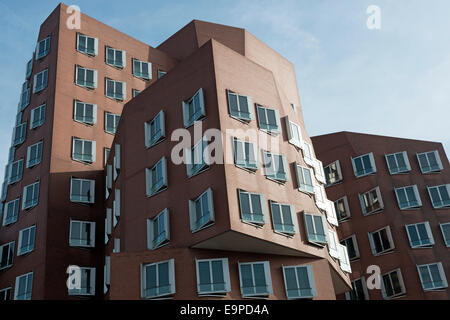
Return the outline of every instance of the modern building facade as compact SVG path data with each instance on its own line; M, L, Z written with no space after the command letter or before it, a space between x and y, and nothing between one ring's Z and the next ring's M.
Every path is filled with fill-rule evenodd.
M326 194L334 201L339 221L338 233L342 243L347 246L351 262L353 291L339 298L365 300L372 299L450 299L448 280L450 276L450 171L449 161L441 143L396 138L348 132L340 132L311 138L319 159L324 162L326 181ZM369 289L366 281L373 273L370 266L379 266L381 274L381 289Z
M60 4L41 26L36 51L27 66L2 194L3 210L0 232L0 298L23 299L141 299L164 298L187 299L207 298L332 299L352 288L349 277L350 267L346 246L340 245L336 234L337 218L333 203L327 199L324 190L325 176L305 129L293 65L245 30L194 20L155 49L81 13L81 29L69 29L66 23L70 15L65 4ZM79 266L80 286L67 288L68 266ZM177 162L176 150L189 160ZM190 133L181 146L178 138Z

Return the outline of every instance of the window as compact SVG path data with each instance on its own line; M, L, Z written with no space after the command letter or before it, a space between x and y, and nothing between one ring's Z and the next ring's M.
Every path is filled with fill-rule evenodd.
M395 270L390 272L382 275L382 294L385 299L393 298L405 295L406 291L404 284L402 275L400 269Z
M120 120L120 115L114 114L107 112L105 112L105 131L108 133L115 134Z
M354 171L355 176L358 178L363 177L376 172L376 167L373 155L373 153L369 153L364 155L353 158L352 159L352 163Z
M315 161L314 159L314 166L313 164L316 180L324 184L326 183L325 175L323 165L321 161L316 159Z
M270 200L270 205L273 225L274 231L289 235L293 235L293 234L297 233L297 228L295 218L295 208L291 205L281 204Z
M268 152L263 150L263 158L264 162L265 174L267 178L282 183L286 182L288 179L287 169L288 169L286 158L284 155L279 155Z
M422 285L424 291L435 290L443 289L448 287L448 285L443 267L441 261L436 263L421 265L417 266L420 278Z
M106 64L119 68L124 68L126 65L126 52L122 50L115 49L110 47L106 47Z
M48 81L48 69L45 69L45 70L39 73L34 76L33 87L33 92L34 94L39 92L43 90L47 87Z
M373 255L375 256L391 252L393 251L395 247L394 244L390 227L389 226L373 232L369 232L369 240Z
M109 289L108 286L110 286L110 277L111 271L110 256L105 256L104 275L104 294L106 294L107 293Z
M26 69L26 79L29 79L32 73L33 67L33 58L32 58L27 62Z
M360 258L359 248L358 245L356 235L353 235L345 239L343 239L340 243L345 246L346 246L348 254L350 261L356 260L356 259Z
M407 151L402 151L404 152L400 152L392 154L385 155L386 160L389 171L391 175L396 174L400 174L410 172L411 168L408 158Z
M258 168L257 149L255 144L251 142L246 141L242 141L236 138L233 138L234 156L235 165L242 168L248 169L255 172Z
M446 246L449 247L450 247L450 223L442 223L444 224L440 224L440 226L443 238Z
M350 262L348 254L347 247L343 245L339 244L337 244L338 248L340 264L340 268L344 271L348 273L349 273L353 272L351 270Z
M401 210L418 208L422 206L422 204L418 190L417 185L403 187L399 188L395 188L395 191L398 203Z
M20 99L19 106L20 106L19 111L22 111L29 105L30 101L31 90L28 86L28 80L26 80L23 85Z
M16 126L13 131L13 140L12 144L13 146L17 146L21 144L25 141L26 137L26 129L27 125L26 122Z
M46 105L44 104L40 106L31 110L30 130L40 127L45 121L45 119Z
M229 270L227 257L220 259L196 260L197 289L200 296L207 295L223 295L227 292L231 292Z
M15 153L15 147L10 147L8 155L8 163L10 163L14 161Z
M308 241L315 244L322 246L327 244L327 235L324 227L327 223L323 216L310 213L304 213L304 217Z
M301 127L295 123L289 120L288 116L285 117L286 121L287 134L289 143L300 149L303 147L302 136L301 131Z
M18 256L26 254L33 251L34 250L35 236L36 226L31 227L20 231L19 236L18 246L17 253Z
M384 209L384 204L382 200L381 193L379 187L377 187L363 194L359 194L359 197L363 214L363 215L367 215L376 213Z
M37 165L41 162L42 158L42 155L43 141L41 141L37 143L28 147L27 152L27 161L26 166L27 168L31 168Z
M13 265L14 253L15 242L13 241L11 242L0 246L0 270L2 270L8 268Z
M346 299L349 300L369 300L369 296L367 288L366 281L365 277L362 277L353 281L352 282L352 290L348 292L346 292Z
M20 181L22 179L23 171L23 159L18 160L10 164L9 169L10 169L9 176L9 184L13 184Z
M211 187L204 192L204 193L194 200L189 200L189 206L190 224L191 230L193 233L202 229L209 226L214 223L215 219L214 215L213 196Z
M423 153L418 153L417 156L418 160L422 173L426 174L427 173L433 173L441 171L443 168L441 160L439 154L437 150L434 150L436 151L432 151Z
M85 140L73 137L73 144L72 159L78 161L89 163L91 163L95 162L96 158L96 143L95 141Z
M324 168L324 172L326 180L326 186L330 186L340 182L344 179L343 178L339 160L335 161Z
M283 276L286 289L286 294L288 299L312 298L316 297L316 291L313 270L311 265L306 265L304 266L283 266Z
M6 200L7 194L8 184L6 180L7 179L5 176L5 179L2 185L2 188L0 201L3 202Z
M228 104L230 115L234 118L241 120L245 122L250 122L254 117L252 109L253 107L251 97L241 95L227 89Z
M167 74L167 72L162 70L158 69L158 79L162 78L163 76Z
M110 150L109 148L104 148L104 165L106 165L107 161L109 156Z
M427 188L432 202L433 208L437 209L442 208L446 208L450 207L450 184L446 184L446 185L435 186Z
M146 193L148 197L150 197L168 188L167 173L167 161L164 156L158 163L151 168L146 170Z
M153 250L158 248L169 243L170 239L169 214L169 210L166 208L155 217L147 220L147 234L148 244L147 246L149 250Z
M329 205L327 202L325 190L323 186L319 184L314 184L314 191L315 203L318 208L325 211L328 209L329 209Z
M309 165L310 166L314 166L314 159L312 153L312 149L311 145L304 141L302 150L303 156L305 163Z
M115 238L114 240L114 244L113 253L120 253L120 238Z
M95 104L86 103L76 100L74 100L74 119L75 121L90 125L94 125L97 121L97 105Z
M132 94L133 98L134 98L141 93L141 91L136 89L132 89Z
M22 206L22 210L25 210L30 209L34 207L38 204L39 194L39 187L40 183L39 181L25 187L24 188L23 193Z
M149 264L141 265L141 297L145 299L157 298L171 296L175 294L175 274L174 259L171 260Z
M327 221L331 224L337 226L338 226L338 222L337 215L334 204L333 202L327 199L328 200L325 200L326 209L325 210L327 217Z
M98 53L98 39L93 37L91 37L78 33L77 34L77 50L82 53L92 56L96 56Z
M187 159L186 164L187 176L192 177L208 169L210 161L208 154L208 141L204 138L197 143L196 143L192 149L186 149L185 151Z
M15 300L31 300L32 293L33 277L33 272L30 272L30 273L22 275L17 277L15 282L14 299Z
M145 144L147 148L149 148L164 140L165 136L165 114L162 110L149 122L145 122Z
M93 204L95 201L95 181L93 180L80 179L72 177L71 182L70 201L73 202Z
M96 226L95 222L82 221L70 220L70 228L69 245L73 247L86 247L91 248L95 247L95 226Z
M113 160L113 178L115 182L117 178L120 171L121 165L121 149L120 145L116 143L115 146L115 152Z
M48 55L48 54L50 50L50 37L48 37L38 42L36 49L36 60L42 59L43 58Z
M405 226L407 231L409 241L412 248L417 248L430 247L434 244L434 240L429 223L430 222L421 222L423 223L411 224Z
M337 215L338 221L341 222L345 221L351 218L351 215L349 207L348 202L347 196L343 196L345 197L339 199L334 202L335 208Z
M81 287L77 289L78 288L72 288L68 289L68 294L71 296L94 296L95 294L96 274L96 270L95 268L91 268L81 267L81 284L80 282Z
M106 78L106 96L113 99L117 100L122 101L126 100L126 82L123 82L110 79Z
M0 290L0 302L3 301L7 301L11 300L11 288L8 288Z
M279 121L280 118L278 110L266 108L258 104L256 105L257 109L259 128L262 130L275 135L279 134L281 132L280 119Z
M133 75L139 78L147 80L151 80L152 78L151 69L152 71L152 65L150 62L146 62L140 61L136 59L133 59Z
M205 108L204 95L203 90L201 87L195 94L192 98L182 102L183 116L184 127L187 128L191 126L194 122L203 119L206 115Z
M268 260L263 262L239 263L239 270L240 284L242 297L265 297L269 296L272 292L272 282L270 272L270 265Z
M16 222L18 218L20 202L20 198L16 199L6 203L4 206L3 211L3 226L6 226L12 224Z
M311 171L309 168L303 167L297 164L296 165L296 173L298 188L300 191L312 194L314 193L314 187L312 178Z
M241 216L242 221L258 225L264 225L266 222L266 217L267 215L265 198L263 194L252 193L242 190L238 190Z
M97 70L90 69L84 68L80 66L76 65L76 74L75 83L80 86L83 87L90 89L93 89L97 88L98 75Z
M121 196L120 189L115 189L115 192L113 204L113 215L114 213L113 220L113 226L116 227L119 217L120 219L121 205Z
M109 236L111 235L112 231L112 210L109 208L106 209L105 228L105 244L107 244L109 240Z
M335 231L329 228L328 229L328 248L330 256L334 258L339 259L340 256L339 251L338 245L339 241L337 234Z

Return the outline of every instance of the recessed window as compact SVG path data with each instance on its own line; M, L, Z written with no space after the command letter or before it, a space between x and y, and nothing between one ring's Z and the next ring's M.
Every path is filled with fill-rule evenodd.
M397 198L398 203L401 210L418 208L422 206L422 204L418 190L417 185L403 187L399 188L395 188L395 191Z
M158 248L169 243L170 239L169 214L169 210L166 208L155 217L147 220L147 229L148 249L153 250Z
M21 144L25 141L26 137L26 135L27 123L25 122L23 123L18 125L14 128L13 133L13 140L12 144L13 146L17 146Z
M252 193L242 190L238 190L241 215L242 221L260 226L264 225L266 222L266 214L267 216L265 198L263 194Z
M411 169L411 168L406 150L402 152L400 152L392 154L385 155L386 160L389 171L391 175L396 174L408 173Z
M165 139L165 114L163 110L162 110L149 122L145 122L145 144L147 148L149 148L155 145L161 141Z
M434 244L434 240L429 223L430 222L423 222L421 223L405 225L406 228L411 248L419 248L430 247Z
M80 288L69 288L68 291L69 296L93 296L95 295L96 273L96 268L93 268L81 267L81 279Z
M256 144L247 141L243 141L236 138L233 138L234 153L234 157L235 165L239 167L247 169L251 171L256 171L258 168L257 149Z
M23 171L23 164L24 160L22 159L19 160L14 162L9 165L9 184L13 184L18 182L22 179Z
M193 97L187 100L182 102L183 118L184 126L185 128L189 127L196 121L203 119L206 115L203 89L202 88L197 91Z
M352 159L352 166L353 164L354 173L357 178L363 177L374 173L377 171L376 168L375 161L373 155L373 153L369 153L364 155L353 158Z
M448 285L443 267L441 261L436 263L421 265L417 266L420 278L422 285L424 291L437 290L444 289L448 287Z
M340 242L341 244L347 247L347 250L350 261L356 260L356 259L360 258L359 249L357 241L356 235L353 235L349 237L344 239Z
M36 227L32 225L32 227L22 230L19 233L19 237L17 253L18 256L26 254L31 252L34 250L35 238Z
M162 70L158 69L158 79L162 78L163 76L167 74L167 72Z
M446 184L446 185L435 186L427 188L432 202L433 208L437 209L444 208L449 208L450 206L450 184Z
M167 173L167 161L165 157L158 161L156 165L149 169L146 169L146 193L148 197L150 197L168 188Z
M109 112L105 112L105 131L108 133L115 134L117 130L118 125L120 120L120 115L111 113Z
M31 130L37 128L41 126L45 121L46 104L44 104L40 106L31 110L30 123L30 128Z
M28 147L27 152L27 161L26 166L27 168L31 168L39 164L40 163L42 159L43 141L41 141L37 143Z
M210 161L208 154L208 141L204 138L197 143L196 143L192 149L186 149L186 155L187 159L186 164L187 176L192 177L208 169Z
M39 187L40 183L39 181L37 182L32 184L25 187L24 188L23 193L22 206L22 210L25 210L30 209L36 206L37 206L39 198Z
M351 268L350 261L347 248L346 246L339 244L337 244L338 248L340 265L340 268L344 271L348 273L352 273Z
M110 47L106 47L106 64L119 68L124 68L126 65L126 52L122 50L115 49Z
M29 84L28 80L26 80L23 85L19 104L19 110L22 111L28 106L30 102L31 90L28 85Z
M174 259L170 259L172 260L141 265L141 298L148 299L166 297L171 296L175 294L175 274Z
M257 107L258 121L259 127L261 130L266 132L270 134L276 135L280 133L281 132L280 119L279 112L277 111L279 110L266 108L262 106L257 104L256 107Z
M140 61L136 59L133 59L133 75L139 78L146 80L150 80L152 79L152 75L151 73L152 69L152 65L150 62L146 62Z
M35 94L42 91L47 87L48 83L48 69L43 70L43 71L36 74L35 74L33 82L33 93Z
M75 121L90 125L94 125L97 121L97 105L95 104L87 103L76 100L74 102L74 119Z
M340 163L340 162L338 159L324 168L324 172L326 180L326 185L327 187L338 183L342 181L343 179Z
M98 74L97 70L89 69L78 66L77 64L76 69L75 83L80 86L83 87L90 89L94 89L97 88Z
M402 296L406 294L406 290L404 284L402 274L399 268L388 273L382 275L382 293L383 297L388 299Z
M272 217L272 220L274 231L289 235L293 235L293 234L297 233L297 228L295 218L295 208L291 205L283 204L272 201L270 201L270 205Z
M313 167L314 167L315 176L317 180L318 181L323 184L327 183L326 182L324 170L322 162L319 160L315 159Z
M379 187L377 187L365 193L361 194L359 194L359 197L363 214L364 215L368 215L377 213L383 210L384 209L384 205Z
M348 199L346 195L334 202L337 215L338 221L341 222L345 221L351 218L351 215L348 203Z
M309 194L313 194L314 192L314 186L312 176L311 169L296 164L296 173L298 188L301 191Z
M0 292L0 302L3 301L7 301L11 300L11 288L9 287L10 288L1 289Z
M69 245L73 247L86 247L91 248L95 247L95 222L82 221L70 220L70 228Z
M74 137L73 140L72 159L75 160L88 163L92 163L95 162L96 158L96 143L95 141L79 139Z
M317 295L315 286L315 282L313 273L313 269L311 265L306 265L304 266L283 266L283 276L286 290L286 294L288 299L314 298Z
M346 292L346 299L349 300L369 300L369 296L365 277L362 277L353 281L352 282L352 290L348 292Z
M369 240L373 255L375 256L387 253L392 252L395 248L390 227L388 226L373 232L369 232Z
M16 222L18 218L20 203L20 198L16 199L6 203L4 206L3 211L3 226L6 226L12 224Z
M14 299L15 300L31 300L32 295L33 277L33 272L30 272L30 273L22 275L17 277L15 282Z
M444 224L440 224L440 226L443 238L446 246L449 247L450 247L450 223L442 223Z
M263 150L263 157L265 173L266 177L277 182L283 183L288 181L288 175L287 171L288 167L286 157L283 155L274 154Z
M96 38L85 35L78 33L77 34L77 50L82 53L86 54L90 56L96 56L98 53L98 39Z
M303 146L302 150L303 156L305 163L312 167L313 165L314 167L314 158L312 152L312 146L308 143L304 141L303 142Z
M209 295L225 295L225 293L231 291L229 270L227 257L220 259L210 259L196 260L197 289L200 296Z
M327 235L325 229L326 223L324 216L310 213L304 213L304 218L307 236L309 242L322 246L327 245Z
M14 254L15 240L11 242L0 246L0 270L2 270L8 268L13 265Z
M117 101L122 101L126 100L126 82L123 82L110 79L106 78L106 96L112 99L119 100Z
M273 293L272 286L272 282L270 272L270 264L268 260L263 262L259 262L239 263L239 270L240 284L242 297L266 297Z
M50 50L50 37L48 37L38 42L36 48L36 60L42 59L43 58L48 55L48 54Z
M71 180L70 201L72 202L92 204L95 202L95 181L93 180L80 179L72 177Z
M433 151L422 153L418 153L417 156L419 164L420 167L423 174L440 172L443 168L439 153L436 149L435 151Z
M250 122L254 118L253 111L253 107L251 97L239 94L229 90L227 90L228 102L229 111L231 116L235 118L246 122Z
M213 196L212 189L210 188L207 190L197 198L193 200L189 200L189 207L190 223L191 231L195 232L207 227L214 223L215 219L214 213Z
M285 117L286 121L287 134L289 143L300 149L303 147L303 143L301 131L301 127L297 124L289 120L288 116Z

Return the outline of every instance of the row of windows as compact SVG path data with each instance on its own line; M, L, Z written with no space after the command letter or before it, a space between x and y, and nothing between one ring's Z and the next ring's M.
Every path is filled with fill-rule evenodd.
M432 264L417 265L417 270L422 287L424 291L441 290L448 287L446 276L441 262L431 263ZM383 298L390 299L405 296L407 291L404 283L402 273L400 268L381 275L381 290ZM345 294L348 300L369 300L370 296L369 296L365 277L353 280L352 283L353 290Z
M17 256L21 256L29 253L34 250L35 241L35 237L36 227L32 225L31 227L24 229L19 232L19 235L17 251ZM0 246L0 270L8 268L12 266L14 261L15 241L9 242L11 243L4 244Z
M33 281L33 272L29 272L31 273L24 274L17 277L15 281L14 300L31 300ZM7 288L3 289L0 289L0 301L7 300L11 300L11 288Z

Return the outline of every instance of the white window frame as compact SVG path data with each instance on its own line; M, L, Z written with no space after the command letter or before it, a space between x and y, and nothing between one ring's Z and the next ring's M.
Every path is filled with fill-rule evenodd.
M18 219L20 207L20 199L18 196L18 198L8 202L4 204L3 209L3 226L7 226L15 223ZM7 214L10 206L13 206L13 210L14 214L7 222L8 215Z
M4 270L10 268L14 263L15 242L16 241L11 241L11 242L0 245L0 263L3 259L3 253L4 247L8 246L9 250L6 252L8 252L7 265L6 265L2 267L0 265L0 270ZM8 263L9 261L9 265Z
M259 261L257 262L247 262L243 263L239 262L238 264L239 268L239 276L240 282L241 294L243 298L250 297L266 297L273 293L272 282L270 270L270 262L268 261ZM246 265L250 265L252 273L252 277L253 285L255 281L254 266L258 264L262 264L264 266L265 284L266 282L267 291L262 293L257 293L256 294L255 289L253 293L244 293L242 271L241 267ZM254 286L250 288L256 288L256 286Z
M31 273L24 274L17 277L16 276L15 285L14 296L14 300L31 300L32 295L33 279L33 272L29 272ZM24 296L18 296L19 292L20 281L22 277L26 277L26 284ZM29 287L30 278L31 276L31 288L27 288Z
M327 246L328 244L328 249L330 256L334 258L339 259L340 255L339 254L339 250L337 244L339 243L339 239L337 234L338 233L333 230L329 228L328 231L328 241Z
M209 169L211 161L209 157L209 151L208 142L204 136L203 138L196 143L192 148L185 149L186 161L186 170L188 178L195 176Z
M342 182L343 178L342 172L339 159L327 165L324 169L324 173L326 182L325 183L325 187L328 187L339 183ZM334 165L335 165L336 169L336 173L337 177L335 177L335 180L331 182L326 173L326 169L328 168L332 168L330 167ZM332 172L333 174L334 175L335 175L334 171L331 171L331 169L330 170L330 176Z
M152 63L150 62L145 62L134 58L132 59L133 65L133 75L139 79L150 80L152 79ZM146 75L143 73L138 71L142 71L142 67L145 63L146 64L148 69L148 74ZM139 70L136 70L136 63L139 64Z
M249 192L244 190L238 189L239 202L240 210L240 217L243 222L258 226L262 226L267 223L267 211L265 195L257 193ZM253 207L252 196L258 196L261 208L261 214L255 213ZM251 213L244 213L243 210L244 209L243 202L243 197L244 193L248 195L249 203L249 208ZM254 219L254 216L258 216L262 214L262 220ZM246 216L250 216L250 219L246 218Z
M105 118L104 124L105 122L105 126L104 128L105 132L109 133L110 134L116 134L117 129L120 119L121 116L119 114L115 114L107 111L105 111L104 120ZM111 122L107 120L111 118L112 116L113 122L113 127L108 127L108 123Z
M305 193L309 194L313 194L315 193L313 175L310 168L305 167L296 163L295 165L298 190ZM307 184L306 181L305 175L305 171L308 171L311 183L312 184Z
M406 289L404 283L402 274L400 268L391 271L383 274L381 276L381 289L382 295L384 299L388 299L397 298L405 295L406 293ZM388 275L392 286L392 283L391 274L395 272L396 273L398 278L401 289L401 292L398 293L391 296L387 296L386 290L383 277Z
M94 204L95 202L95 180L84 179L80 178L71 177L70 192L70 201L76 203ZM80 194L77 196L81 196L82 186L83 186L83 182L87 181L90 185L90 187L89 191L91 192L90 196L90 200L86 201L81 199L75 198L73 194L73 183L76 179L80 181Z
M154 166L150 168L146 168L146 193L147 197L151 197L167 189L168 188L167 165L167 161L166 157L162 157ZM161 177L157 177L159 181L153 181L153 172L156 171L156 175L158 175L158 167L162 168L161 169ZM155 183L161 181L161 185L155 185Z
M440 188L441 188L445 186L447 191L447 194L450 195L450 184L446 184L444 185L442 185L427 187L428 192L430 199L431 202L434 209L449 208L450 208L450 200L448 204L441 203L443 204L439 205L435 205L435 204L433 201L431 190L432 189L437 189L437 190L439 194L440 202L443 202L444 199L443 199Z
M22 210L28 210L33 208L37 206L39 201L39 197L40 181L38 181L36 182L31 184L24 187L23 191L22 206ZM31 188L34 195L36 187L38 195L36 199L32 199L30 204L27 204L26 201L27 196L30 188Z
M410 170L411 172L411 166L409 161L407 152L405 151L401 151L403 152L399 152L390 154L386 154L385 157L387 165L389 172L391 175L400 174L407 174ZM402 169L402 168L399 167L398 158L401 155L403 157L403 161L405 162L406 167ZM390 157L393 157L394 163L395 161L396 167L392 169L389 160Z
M31 168L36 166L40 164L42 160L43 152L43 140L40 141L32 145L27 148L27 155L26 168ZM36 151L38 155L40 151L40 157L31 158L32 154L33 147L37 147ZM33 160L35 161L30 161Z
M35 225L28 228L24 229L19 232L19 237L17 251L17 256L19 256L24 255L33 251L35 247L36 230L36 226ZM23 244L24 240L24 234L26 231L31 232L31 230L34 230L32 234L32 238L29 234L28 242L26 247L25 248Z
M8 181L10 185L18 182L22 180L23 174L23 167L24 159L22 158L9 164L9 170L8 177L9 177Z
M314 161L314 166L313 164L316 180L319 182L323 184L326 184L326 180L324 171L323 164L320 160L316 159Z
M71 218L70 222L69 239L69 246L73 247L77 247L94 248L95 246L95 239L96 223L94 222L89 221L73 220ZM88 225L90 229L90 238L88 239L82 239L82 232L86 225ZM74 236L73 231L73 224L76 224L75 223L80 225L80 234L75 236L78 236L78 239L74 239L73 236ZM91 244L87 244L87 240L89 240Z
M96 282L96 268L88 267L80 267L81 271L81 288L79 289L68 289L68 295L71 296L95 296ZM90 275L89 287L85 286L85 287L82 286L87 284L88 283L83 283L83 274L85 274L89 271ZM89 291L87 290L90 289Z
M289 167L286 156L281 154L276 154L262 149L264 168L264 173L267 179L274 181L278 183L283 184L289 181ZM282 175L284 174L284 179L283 176L278 176L281 172L277 171L279 170L280 158L282 162L284 171ZM278 161L274 160L278 157ZM268 161L270 157L270 162ZM270 166L267 164L270 163Z
M305 230L308 242L322 247L328 244L329 240L328 239L328 225L326 221L326 218L322 215L314 213L304 212L303 214L304 220ZM317 231L317 226L314 217L320 217L322 223L323 235L318 234ZM312 221L312 226L314 230L308 230L307 217L310 216ZM324 237L325 238L321 241L322 240L316 238L312 238L313 234L315 236L319 235ZM311 234L307 231L312 231L313 233Z
M299 265L295 266L282 266L283 276L286 292L286 296L288 300L301 299L311 299L317 296L317 292L316 289L314 276L313 269L312 265ZM308 280L310 286L311 294L303 295L301 294L301 290L305 290L300 288L300 280L298 277L298 268L306 268ZM297 295L293 296L288 294L288 285L286 275L286 270L294 268L294 272L296 280L296 285Z
M242 168L251 172L255 172L259 169L259 165L258 152L257 144L252 142L239 139L240 138L233 137L232 139L233 145L234 163L237 167ZM251 159L251 153L246 153L246 146L249 145L249 150L253 150L253 155L254 159ZM239 159L239 151L242 151L242 159Z
M351 158L353 168L354 172L356 178L359 178L374 174L377 172L376 164L374 159L373 152L361 155L354 157ZM368 172L368 168L365 168L364 163L362 159L368 156L369 158L370 163L373 171ZM363 164L363 171L365 172L360 173L357 171L356 162L359 159L361 159L361 163Z
M340 267L342 271L349 273L352 273L350 261L348 254L347 247L339 243L337 244L339 255Z
M26 137L26 133L27 123L25 122L23 123L18 125L14 127L13 133L12 146L17 146L21 144L25 141ZM20 135L17 139L16 137L16 134L19 129L20 131Z
M324 186L320 184L314 183L314 193L315 203L318 208L324 211L329 210L329 205L327 202L327 198Z
M10 287L2 289L0 291L0 296L3 295L4 295L4 298L0 299L0 303L2 301L7 301L11 300L11 296L12 288Z
M440 226L441 231L444 242L446 246L446 247L450 247L450 222L446 223L441 223ZM448 238L446 238L445 233L444 226L445 226L449 228Z
M36 94L44 90L48 85L48 68L34 75L33 82L33 94ZM38 81L39 76L41 76L41 82Z
M298 223L296 217L296 211L294 206L289 204L280 203L275 201L269 200L269 205L271 213L272 223L273 229L275 233L278 233L292 237L298 232ZM289 207L290 218L292 222L292 229L286 228L289 226L284 220L283 212L282 211L283 207ZM280 223L281 228L277 228L275 223L274 212L274 206L278 207L280 215L281 225Z
M384 210L384 204L379 186L378 186L368 191L358 195L360 202L361 209L364 216L366 216L378 213ZM367 194L369 197L369 201L370 199L372 203L371 206L373 205L373 197L371 194L372 190L373 191L375 190L377 196L377 200L381 206L377 209L375 209L371 211L367 211L367 208L365 200L367 199L366 196Z
M294 146L299 149L303 149L303 140L302 135L301 126L297 124L294 122L290 121L288 116L286 116L285 119L287 132L288 142Z
M346 300L370 300L370 297L368 292L366 279L363 275L363 277L361 277L352 281L352 289L350 292L346 292L345 294ZM360 299L355 289L355 283L359 281L361 284L361 285L363 292L363 299ZM352 299L351 292L355 292L354 294L356 299Z
M183 118L184 127L187 128L193 125L195 121L201 121L206 115L205 107L204 94L203 88L200 88L192 97L182 102L182 106ZM189 106L191 102L192 104L194 100L197 95L198 95L199 99L199 106L198 104L199 110L194 110L193 116L189 114ZM195 109L195 107L197 106L193 105Z
M163 110L161 110L152 120L144 123L145 135L145 145L147 149L161 142L166 139L165 126L165 114ZM152 135L152 126L156 127L159 126L159 131L155 132ZM155 134L159 132L159 135Z
M118 177L121 167L121 145L120 145L116 143L114 146L115 149L113 161L113 180L116 181Z
M97 122L97 104L88 103L77 100L74 100L74 107L73 118L75 122L86 124L91 126L96 124ZM87 117L87 106L92 106L92 120ZM77 114L77 110L81 106L83 115L80 119Z
M390 226L388 224L388 226L381 228L371 232L368 232L369 241L372 253L375 256L379 256L393 252L395 249L395 245L392 234ZM388 248L383 248L382 251L378 252L376 250L375 241L374 243L373 236L375 234L379 234L382 230L386 230L386 234L390 247ZM382 244L381 237L380 239L380 243Z
M191 232L194 233L209 227L215 223L214 205L213 196L213 192L211 188L209 188L198 197L193 200L189 200L189 208L190 224ZM197 225L197 220L196 203L201 200L205 195L207 198L207 203L209 215L207 220L206 220L201 224ZM201 220L205 217L202 213ZM201 205L201 209L203 212L203 208Z
M196 265L196 269L197 291L199 296L222 296L231 291L231 284L230 279L228 258L218 258L216 259L195 259ZM201 290L200 276L200 272L199 263L208 263L209 267L209 272L210 272L209 276L212 282L213 280L213 275L212 262L220 262L222 263L222 267L224 284L224 290L214 290L215 283L210 283L210 290Z
M93 37L89 36L79 33L77 33L77 51L81 53L85 54L89 56L97 56L98 54L98 38ZM89 48L87 47L87 43L89 39L93 39L94 41L94 45L93 52L89 52ZM86 42L86 47L81 49L80 48L80 37L84 37Z
M314 160L313 149L311 145L305 141L303 141L303 146L302 151L304 162L311 167L315 166L314 165Z
M348 201L348 197L346 196L344 196L334 201L335 208L338 220L338 222L343 222L348 220L351 219L351 214ZM344 208L346 213L345 217L341 217L340 211L338 210L337 206L339 201L342 201L344 205Z
M127 82L115 80L105 77L105 93L106 97L119 101L125 101L127 98L126 92L127 88L126 83ZM108 92L108 83L111 81L114 88L112 95L111 96ZM122 86L122 92L118 92L116 84L118 84L119 82Z
M35 129L41 126L45 123L46 109L46 105L45 103L31 110L30 123L30 130ZM34 119L38 116L35 115L39 115L39 119L38 120Z
M105 48L105 63L116 68L122 69L126 67L126 51L114 48L107 46ZM111 51L112 51L114 58L112 61L108 59L110 50ZM121 61L118 61L117 56L118 51L119 52L121 53Z
M360 259L360 253L357 239L356 234L353 234L353 235L343 238L339 243L343 245L342 242L346 242L347 240L351 239L355 253L355 257L352 258L351 259L349 255L349 261L355 261L359 259ZM347 254L348 252L348 247L347 249Z
M258 119L258 126L260 130L275 136L281 133L281 129L280 116L279 111L276 109L268 108L258 104L256 104L257 115ZM268 127L270 126L274 126L268 123L268 113L268 112L273 110L274 114L276 123L276 127L272 128ZM264 113L264 117L267 122L267 123L262 123L262 120L265 120L260 117L259 110L263 111Z
M141 264L141 299L154 299L166 297L174 295L176 293L175 284L175 266L174 259L164 261L156 262L148 264ZM152 296L148 296L145 294L146 288L146 268L155 265L156 267L156 276L157 284L159 283L158 270L158 265L162 264L164 263L168 263L168 275L169 279L170 291L166 293L157 292L157 294ZM156 287L159 288L161 287Z
M168 207L163 210L154 217L150 219L147 219L147 248L150 250L155 250L170 243L170 220ZM154 230L154 224L157 223L159 233L158 237L155 237ZM159 230L161 226L159 220L164 221L164 231L162 232ZM162 235L165 235L160 239L158 238ZM158 240L160 241L155 241Z
M415 223L413 224L409 224L405 225L405 227L411 248L424 248L431 247L435 244L433 235L428 221L424 221L424 222ZM419 225L424 225L425 229L426 232L428 237L429 243L422 243L425 240L420 238L420 234L418 228ZM421 243L417 244L413 245L412 240L412 238L410 232L409 227L414 228L417 235L419 239L417 240Z
M251 97L237 93L227 89L226 92L227 96L228 108L230 116L231 117L245 123L248 123L254 119L253 105ZM232 110L231 101L231 97L233 96L237 97L236 98L236 102L237 112L236 110ZM248 113L243 110L241 110L241 103L242 103L241 99L246 101L248 110Z
M438 150L433 150L435 151L430 151L416 154L418 161L422 174L433 173L437 173L443 170L443 167L442 162L440 158ZM438 167L435 169L431 168L430 165L429 154L434 154ZM426 158L428 166L427 169L423 167L421 162L420 161L420 156L422 156L423 154Z
M89 89L93 89L97 88L98 84L98 71L94 69L90 69L77 65L75 67L76 70L75 75L75 84L81 87ZM84 83L79 83L78 80L78 74L81 69L85 71L83 82ZM93 80L92 84L88 83L87 84L86 78L87 80L87 72L93 72Z
M444 290L448 288L448 284L445 273L444 269L441 262L438 262L434 263L420 265L417 265L417 268L422 287L425 292L427 291ZM436 286L432 277L432 274L430 270L430 266L437 266L440 278L441 278L442 284L443 285L437 286ZM432 283L432 287L428 288L427 289L424 285L424 279L420 270L422 268L427 268L428 275L431 280L433 281Z
M95 162L96 160L96 141L83 139L75 137L73 137L72 142L72 159L75 161L86 163L90 164ZM82 146L82 151L81 158L76 158L75 151L75 146L76 142L81 142ZM91 148L92 154L90 155L84 152L87 143L91 143ZM87 154L91 158L89 159L83 159L84 156L85 158Z
M45 57L49 54L50 50L51 41L51 37L49 36L45 38L37 43L35 52L36 52L35 60L39 60ZM39 51L41 43L43 43L44 47L44 51L42 52Z
M407 186L396 188L394 188L395 193L397 200L398 205L400 209L401 210L416 209L421 207L422 206L422 202L420 196L417 185L409 185L411 186ZM407 205L403 207L401 201L400 203L399 191L400 193L402 189L407 200ZM407 192L407 189L411 189L412 187L415 198L416 199L409 199L409 196ZM414 206L413 201L417 202Z

